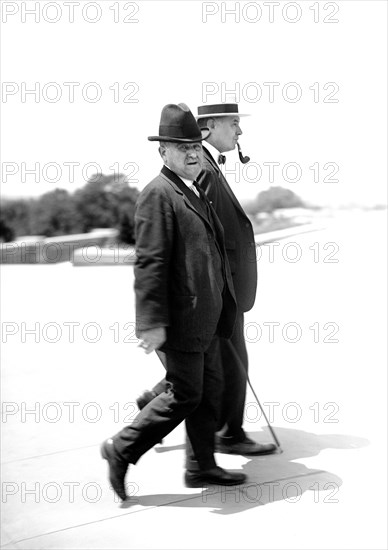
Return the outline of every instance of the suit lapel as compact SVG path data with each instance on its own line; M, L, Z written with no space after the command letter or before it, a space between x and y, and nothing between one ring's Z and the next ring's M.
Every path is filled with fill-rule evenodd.
M194 211L210 228L211 226L209 221L204 214L199 211L190 200L190 194L193 193L177 175L165 166L162 167L161 174L163 178L172 186L177 193L181 196L187 207Z
M208 150L203 145L204 155L205 157L215 170L222 184L225 188L228 194L232 200L237 209L246 217L246 213L245 213L236 197L233 192L226 179L220 169L218 165Z

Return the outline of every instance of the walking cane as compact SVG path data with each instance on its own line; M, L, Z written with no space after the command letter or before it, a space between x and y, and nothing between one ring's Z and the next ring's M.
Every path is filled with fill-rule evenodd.
M266 414L262 406L252 385L248 374L242 364L241 360L236 351L234 347L229 340L223 340L226 341L230 351L240 366L242 370L246 375L247 382L264 417L268 426L270 432L274 440L279 452L282 453L283 451L274 430L270 424ZM164 367L166 366L165 357L165 353L155 350Z
M247 382L263 415L265 419L271 434L274 440L279 452L282 453L283 451L274 430L270 424L266 414L251 383L249 376L242 364L241 360L236 351L234 347L231 343L230 340L226 340L226 341L231 352L234 356L235 360L240 364L240 368L246 373Z
M270 424L268 419L258 398L256 393L253 388L248 374L247 375L247 381L250 388L256 400L257 404L258 404L263 415L265 419L272 436L277 446L280 453L284 452L283 451L281 447L280 443L276 435L274 430Z

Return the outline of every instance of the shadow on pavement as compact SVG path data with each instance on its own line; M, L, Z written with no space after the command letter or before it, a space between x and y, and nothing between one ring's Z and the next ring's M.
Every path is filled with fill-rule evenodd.
M204 486L200 494L191 495L183 494L151 494L137 497L134 501L123 503L122 507L127 508L134 504L145 506L171 506L187 508L211 508L211 512L225 514L240 513L257 506L261 506L283 500L291 503L298 502L305 491L312 491L312 502L338 503L338 492L343 480L332 472L322 469L311 469L297 460L317 456L322 451L327 449L350 450L367 446L369 441L360 437L338 434L316 434L306 431L283 428L276 428L276 432L281 443L284 452L260 457L245 457L248 461L242 468L247 477L247 481L244 485L227 487L221 486ZM263 438L263 432L249 433L252 439L270 441L269 430ZM176 445L169 447L157 447L157 452L165 452L183 449L184 445Z

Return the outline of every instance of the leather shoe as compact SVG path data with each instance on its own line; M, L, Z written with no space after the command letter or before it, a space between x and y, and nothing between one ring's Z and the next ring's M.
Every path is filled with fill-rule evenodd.
M207 470L189 471L185 471L185 484L187 487L194 488L202 487L209 484L226 485L230 486L244 483L246 479L246 475L242 473L228 471L218 466Z
M109 468L109 479L113 489L120 498L124 501L126 500L127 496L124 483L125 477L129 464L119 456L114 447L112 439L108 439L101 444L101 454L103 459L107 460Z
M222 436L216 439L216 452L221 452L221 453L242 455L253 456L257 456L271 454L276 452L277 448L275 444L271 443L264 444L260 444L254 441L246 436L243 441L236 442L232 442L231 438Z

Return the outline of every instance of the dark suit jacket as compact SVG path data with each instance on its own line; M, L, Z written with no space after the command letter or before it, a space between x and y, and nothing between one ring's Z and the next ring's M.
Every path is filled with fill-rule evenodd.
M231 276L224 245L222 226L214 213L214 224L215 232L205 215L195 208L190 200L190 196L193 192L171 171L164 166L161 173L145 187L138 198L135 214L135 225L137 257L135 267L136 317L137 332L162 326L166 327L167 341L161 349L176 349L190 352L206 350L216 332L221 336L228 338L232 334L236 315L236 305ZM215 249L211 245L216 237L221 245L226 276L226 282L223 296L216 282L217 277L211 251Z
M213 206L223 226L225 239L225 244L232 275L237 304L240 311L248 311L253 307L256 293L257 279L256 249L252 225L250 221L216 163L204 145L204 163L203 170L198 180L200 185L207 195Z

